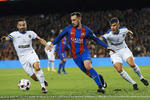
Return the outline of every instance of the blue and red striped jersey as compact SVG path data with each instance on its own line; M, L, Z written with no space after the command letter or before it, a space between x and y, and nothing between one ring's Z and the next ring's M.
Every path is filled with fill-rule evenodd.
M68 26L64 29L63 30L55 39L56 40L52 41L53 44L57 44L64 36L67 36L68 38L70 47L71 53L74 59L75 57L76 59L76 55L81 54L86 50L88 50L87 43L86 45L87 38L91 38L92 39L100 45L106 48L109 46L102 41L98 39L92 31L93 30L90 30L87 26L83 25L82 24L82 28L80 29L73 27L73 25L69 25L71 26Z
M68 47L67 40L66 42L66 37L63 37L61 41L56 45L59 53L64 53L66 48Z

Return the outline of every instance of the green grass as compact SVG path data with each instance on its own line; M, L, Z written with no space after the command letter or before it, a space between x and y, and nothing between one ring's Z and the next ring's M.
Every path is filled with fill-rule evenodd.
M60 75L55 72L49 72L44 67L43 71L45 75L46 80L48 81L49 85L47 88L48 92L47 94L42 94L41 91L40 83L38 82L33 81L29 76L27 76L23 69L0 69L0 100L3 100L2 96L18 96L16 97L11 98L11 100L17 100L15 99L22 100L28 100L26 99L33 100L39 100L37 99L44 100L55 100L92 100L97 100L101 99L106 100L127 100L125 99L132 100L144 100L150 100L150 87L145 87L139 79L137 75L134 73L132 69L128 67L124 67L124 68L128 73L137 83L139 87L139 91L134 91L132 85L124 80L122 78L113 67L94 67L98 73L101 73L104 77L108 85L106 89L106 93L104 94L97 93L97 86L93 80L85 75L83 72L81 72L79 68L66 68L67 73L69 74L60 74ZM31 82L31 87L29 91L23 91L19 90L18 85L19 80L23 78L28 78ZM150 73L149 66L141 66L140 68L142 72L144 77L150 80ZM112 91L115 89L121 89L121 91ZM44 96L42 97L31 97L31 96ZM124 96L122 97L117 97L119 96ZM30 96L30 99L29 97L26 96ZM137 96L139 97L134 97ZM6 100L9 98L5 99Z

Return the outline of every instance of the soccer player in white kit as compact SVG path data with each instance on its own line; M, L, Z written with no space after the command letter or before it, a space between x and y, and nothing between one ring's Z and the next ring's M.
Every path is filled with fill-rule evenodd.
M54 64L56 51L56 46L55 44L51 50L47 50L45 47L45 53L47 54L48 60L48 65L47 70L50 71L50 67L49 66L51 62L52 71L55 72L57 71L54 69ZM50 45L52 40L51 38L51 41L47 42L47 45Z
M135 63L134 60L133 55L129 48L127 46L125 42L125 38L127 34L129 35L131 39L133 38L133 34L132 31L129 30L125 27L120 27L119 21L118 18L115 17L111 19L110 23L110 27L111 29L105 34L101 37L99 38L102 40L107 42L110 47L114 50L115 50L115 52L111 52L110 50L110 57L113 64L115 68L120 74L123 78L132 84L133 84L133 88L134 90L138 90L138 88L137 84L128 74L125 70L123 70L122 66L123 60L127 62L131 67L133 70L139 77L141 81L146 86L150 85L149 84L147 80L143 77L139 68Z
M17 22L17 27L18 31L15 31L11 33L7 36L3 36L1 39L2 42L7 41L12 40L19 59L23 67L23 68L26 72L32 79L36 81L40 81L40 82L42 89L42 93L47 93L47 91L45 87L46 86L48 86L48 83L45 81L43 72L41 68L40 67L40 61L35 51L32 47L32 39L35 39L41 41L39 42L45 46L46 46L46 41L38 36L37 35L35 32L31 31L27 31L27 25L25 19L19 19ZM36 73L35 75L35 71L36 69Z

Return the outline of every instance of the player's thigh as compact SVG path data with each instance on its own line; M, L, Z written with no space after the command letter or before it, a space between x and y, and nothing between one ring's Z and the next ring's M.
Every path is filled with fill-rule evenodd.
M32 67L33 66L36 70L40 70L40 61L36 53L32 53L29 58L28 60Z
M32 67L34 66L30 66L32 65L28 62L27 62L22 65L23 67L23 68L27 74L31 77L35 72L34 68Z
M129 48L125 48L121 53L123 58L130 66L134 66L135 65L134 60L133 54L132 53Z
M118 52L113 54L112 55L111 53L110 58L113 64L118 63L122 63L123 61L122 62L122 57L120 56Z
M85 67L83 61L82 63L81 59L75 58L77 59L73 59L74 61L77 65L83 72L87 73L87 71Z

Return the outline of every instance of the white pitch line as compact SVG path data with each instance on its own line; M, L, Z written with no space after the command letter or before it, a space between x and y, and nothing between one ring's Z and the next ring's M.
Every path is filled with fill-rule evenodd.
M24 98L150 98L150 96L0 96L0 99L11 99Z

